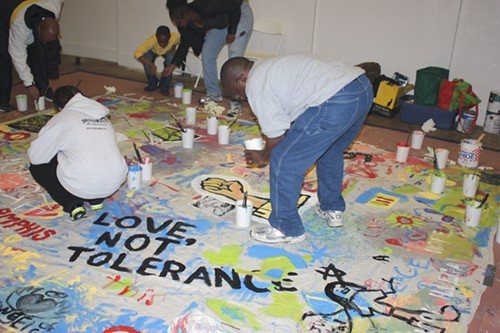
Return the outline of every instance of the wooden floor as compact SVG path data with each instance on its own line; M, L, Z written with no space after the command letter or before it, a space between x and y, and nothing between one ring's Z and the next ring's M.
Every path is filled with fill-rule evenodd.
M60 70L61 73L71 72L79 69L111 76L139 81L147 82L143 70L124 67L112 62L95 59L63 55ZM454 129L450 130L439 129L433 132L429 133L429 137L460 143L462 139L467 138L477 139L482 133L486 134L482 140L484 149L500 151L500 135L483 132L481 127L477 126L473 132L468 134L461 133ZM411 130L421 129L419 125L412 125L399 121L399 114L389 118L373 113L368 115L365 123L379 127L387 128L408 133ZM176 77L176 80L183 80L194 83L195 78L188 75ZM198 88L200 91L204 91L203 79L201 79ZM19 84L19 80L13 80Z

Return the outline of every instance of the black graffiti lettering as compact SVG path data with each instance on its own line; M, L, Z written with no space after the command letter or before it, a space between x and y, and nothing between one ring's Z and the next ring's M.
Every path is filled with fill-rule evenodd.
M126 216L116 220L115 223L116 226L123 229L131 229L135 228L140 225L141 221L141 220L139 217L135 216ZM123 223L124 221L128 221L126 220L132 220L132 224L128 225Z
M172 260L170 260L165 262L162 270L159 275L161 277L165 277L169 274L170 274L173 280L178 281L180 280L179 273L181 273L185 271L186 267L185 265L179 262Z
M158 263L162 261L161 259L153 257L149 257L145 259L144 260L141 265L137 270L137 272L138 274L146 276L151 275L155 275L155 273L149 273L148 274L147 269L155 269L159 268L155 265L150 265L150 262L158 262Z
M92 266L101 266L108 263L112 257L113 254L110 252L102 252L92 255L88 258L87 263Z
M70 257L69 262L73 262L77 260L82 252L90 252L94 251L94 248L90 248L78 247L71 246L67 248L74 251L74 252L72 256Z
M146 248L147 248L150 243L150 239L147 235L143 234L137 234L128 238L125 242L125 246L128 250L133 251L140 251ZM138 247L133 246L133 242L137 240L139 241L135 243L142 243L137 246ZM139 240L142 239L142 242Z
M98 219L93 222L93 223L97 225L108 226L111 224L109 223L104 223L103 221L108 215L109 214L105 212L99 216Z
M158 247L156 251L155 250L154 255L159 255L166 249L169 244L179 244L181 243L179 240L166 238L160 237L159 237L155 239L162 242L161 243Z
M172 228L167 232L167 235L170 236L175 237L180 239L184 239L185 237L181 235L176 234L176 232L180 232L184 233L187 232L187 228L186 230L185 227L192 228L196 228L196 226L182 222L176 222Z
M120 265L126 257L127 255L124 253L120 253L117 259L110 267L112 269L122 272L131 272L133 271L129 268L124 267L120 266Z
M209 275L205 267L203 266L201 266L192 274L184 281L184 283L189 284L195 279L199 279L204 281L207 286L211 286L211 282L209 278Z
M21 313L21 316L12 322L10 325L13 328L20 329L21 331L28 327L33 325L34 324L33 317L29 316L27 316ZM21 328L20 326L25 326Z
M154 219L150 217L147 217L146 222L148 232L157 234L158 232L163 230L169 226L173 221L173 219L170 219L164 222L157 227L155 227Z
M241 289L241 281L239 277L238 273L236 273L234 269L231 269L231 273L232 275L231 277L224 271L220 268L216 268L214 269L215 275L215 287L222 287L222 282L223 280L227 282L231 287L233 289Z
M251 275L246 275L244 279L244 284L247 288L248 289L257 293L262 293L269 292L271 291L267 288L259 288L254 285L253 280L252 282L253 276Z
M122 234L121 232L117 233L116 233L114 237L111 237L111 233L109 232L104 232L97 240L94 244L98 245L104 242L108 247L113 247L117 244L120 239Z

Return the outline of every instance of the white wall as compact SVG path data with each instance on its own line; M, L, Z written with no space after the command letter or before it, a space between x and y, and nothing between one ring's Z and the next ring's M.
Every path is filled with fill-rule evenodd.
M255 18L278 18L287 24L287 33L281 53L308 52L323 54L355 64L367 61L375 61L381 64L383 74L390 76L396 71L407 74L413 83L417 69L428 66L438 66L450 69L450 78L461 77L472 83L475 91L483 101L480 105L480 125L484 120L490 91L500 89L500 64L498 57L500 46L498 39L500 28L500 0L495 0L267 0L250 0ZM175 30L169 19L164 0L66 0L61 17L63 53L113 61L128 67L142 68L132 55L137 45L154 32L158 25L166 25ZM198 73L199 63L189 56L188 65L193 73ZM223 50L219 58L219 65L227 59L227 51Z

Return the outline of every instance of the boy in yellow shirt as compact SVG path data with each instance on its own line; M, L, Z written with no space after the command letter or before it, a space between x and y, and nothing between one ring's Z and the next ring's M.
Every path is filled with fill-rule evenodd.
M173 58L176 48L180 41L180 35L174 31L172 34L167 26L159 26L156 31L156 33L145 40L142 44L138 46L134 53L134 57L143 64L143 65L149 85L144 88L145 91L153 91L159 88L162 95L169 96L169 89L172 77L172 74L166 75L165 70ZM157 76L157 68L155 64L155 59L160 56L164 57L164 68L159 80Z

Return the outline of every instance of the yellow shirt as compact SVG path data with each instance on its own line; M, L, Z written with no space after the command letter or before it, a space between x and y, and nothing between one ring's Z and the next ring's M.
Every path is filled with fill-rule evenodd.
M157 39L155 34L147 38L145 42L138 46L134 53L135 60L139 58L150 50L159 56L163 55L174 47L179 44L180 40L180 35L176 32L171 32L171 36L167 46L163 48L158 44Z

